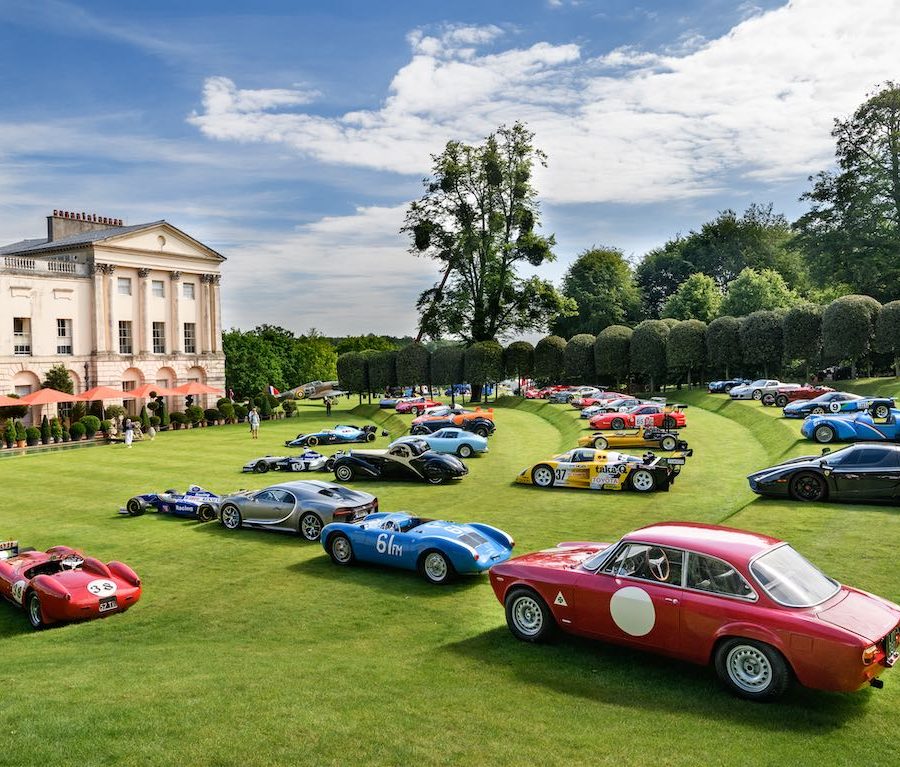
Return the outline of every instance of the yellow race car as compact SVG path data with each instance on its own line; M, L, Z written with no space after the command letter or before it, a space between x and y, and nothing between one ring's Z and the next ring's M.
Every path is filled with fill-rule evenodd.
M639 492L649 492L655 490L668 490L685 463L687 455L679 452L669 457L658 457L651 452L639 457L612 451L604 451L583 447L571 450L523 470L516 478L517 483L534 485L542 488L561 487L583 488L597 490L617 490L630 489Z
M593 447L599 450L606 450L610 448L634 448L657 449L667 452L677 451L684 451L688 456L693 454L689 449L687 441L681 439L677 433L653 427L646 427L630 430L620 430L613 432L595 432L578 440L578 445L582 447Z

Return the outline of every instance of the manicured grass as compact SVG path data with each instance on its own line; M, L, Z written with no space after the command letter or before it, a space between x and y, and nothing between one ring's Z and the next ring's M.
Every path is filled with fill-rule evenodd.
M244 461L264 453L283 454L283 439L316 426L362 421L371 416L396 436L411 420L365 406L352 413L337 409L328 420L321 405L305 405L298 419L263 423L258 443L242 425L162 434L152 442L0 460L0 536L40 548L62 543L130 563L144 579L144 598L131 612L101 621L33 633L22 612L0 604L0 650L3 661L2 764L235 765L459 764L622 765L772 764L885 765L898 762L895 727L900 700L900 675L887 673L885 690L835 696L796 688L776 704L753 706L722 691L711 670L569 637L548 646L529 646L512 639L485 577L468 579L445 588L430 587L414 574L370 567L336 569L321 549L291 536L220 528L162 516L124 517L115 513L131 494L197 483L218 491L268 485L282 477L239 473ZM517 400L500 401L490 453L470 461L470 476L447 487L361 482L356 485L378 494L383 510L407 509L434 517L493 523L512 533L520 553L572 539L612 540L634 527L670 518L721 522L784 537L836 578L900 601L895 549L900 527L896 508L764 501L750 493L744 475L785 455L816 447L797 440L799 424L783 424L772 409L690 392L686 437L696 452L671 492L648 495L542 490L511 483L520 469L571 445L584 426L572 408Z

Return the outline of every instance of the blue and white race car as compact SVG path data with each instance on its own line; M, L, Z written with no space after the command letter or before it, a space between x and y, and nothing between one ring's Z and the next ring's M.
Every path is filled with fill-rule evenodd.
M440 453L453 454L463 458L469 458L475 453L483 453L488 451L488 439L482 436L456 427L445 427L433 433L418 435L411 435L400 437L389 445L389 449L395 445L402 443L418 443L423 441L427 443L430 450Z
M334 563L345 566L357 561L381 564L408 570L416 570L431 584L445 584L459 574L478 574L510 558L515 541L506 533L489 525L474 523L460 524L452 522L420 518L406 512L373 513L357 523L330 523L322 529L320 541Z
M119 513L138 517L148 511L170 514L177 516L197 518L200 522L207 522L217 519L221 496L206 490L197 485L191 485L183 495L172 489L159 493L151 493L135 496L129 499L126 505Z
M377 427L373 425L358 427L354 425L337 425L331 429L323 429L319 431L305 434L298 434L297 437L284 443L288 447L314 447L318 445L344 444L362 442L373 442L376 438Z
M880 398L866 397L847 392L831 391L809 400L798 400L785 405L783 409L783 415L788 418L804 418L813 414L817 415L841 413L851 413L867 410ZM884 405L879 417L884 417L889 407L893 406L893 401L888 405Z
M900 410L885 405L886 400L875 400L866 412L844 415L810 415L804 421L801 428L802 435L819 443L825 444L837 441L900 441Z
M334 458L311 450L306 450L302 454L293 456L265 456L248 461L243 467L242 472L266 473L270 470L294 472L313 471L332 471L334 463Z

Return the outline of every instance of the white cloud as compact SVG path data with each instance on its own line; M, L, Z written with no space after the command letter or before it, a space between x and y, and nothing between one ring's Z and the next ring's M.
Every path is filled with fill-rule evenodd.
M829 164L834 146L829 133L833 117L849 113L877 83L896 73L895 41L900 35L900 18L894 3L881 0L826 4L813 0L795 0L776 10L764 12L749 4L742 5L743 21L717 40L687 37L662 52L622 47L586 61L578 45L541 42L525 47L496 50L502 31L499 27L447 26L435 35L417 29L409 35L412 59L396 73L381 108L328 117L278 107L302 105L311 95L301 90L241 90L225 78L211 78L216 95L226 94L188 119L211 139L278 143L320 161L418 175L428 171L431 156L450 138L476 141L504 121L526 120L552 163L539 177L541 196L552 202L649 202L712 194L730 177L775 181L803 176Z

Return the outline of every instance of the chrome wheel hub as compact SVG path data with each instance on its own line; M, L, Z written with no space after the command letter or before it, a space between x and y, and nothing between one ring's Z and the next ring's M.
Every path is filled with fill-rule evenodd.
M734 683L741 689L747 692L759 692L766 689L772 681L772 669L768 659L761 651L754 647L746 645L739 645L729 652L726 663L729 676Z
M301 530L304 537L308 540L314 541L318 539L321 532L321 524L318 518L314 514L309 514L305 516L301 522Z
M446 576L448 571L446 561L442 555L435 553L431 553L426 558L424 564L424 569L430 580L437 581L442 581Z
M512 614L514 622L518 630L523 634L532 636L538 633L542 627L543 619L543 615L539 605L532 597L524 596L516 599L513 607Z

